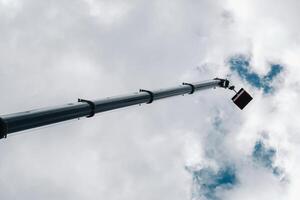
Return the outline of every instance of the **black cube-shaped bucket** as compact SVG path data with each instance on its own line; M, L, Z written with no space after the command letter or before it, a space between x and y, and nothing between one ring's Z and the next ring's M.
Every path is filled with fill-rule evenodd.
M252 98L242 87L232 99L232 100L241 110L254 98Z

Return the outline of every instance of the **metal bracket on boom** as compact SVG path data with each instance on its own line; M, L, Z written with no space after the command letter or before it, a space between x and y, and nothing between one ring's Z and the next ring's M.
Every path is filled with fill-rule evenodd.
M150 95L150 99L147 103L147 104L151 104L153 102L154 98L154 93L148 90L141 89L138 91L143 92L145 92L149 94Z
M189 83L187 83L183 82L182 85L187 85L191 87L191 92L188 94L193 94L195 91L195 86L193 84Z
M93 102L89 100L82 99L78 99L78 102L84 102L88 104L89 104L90 108L91 108L91 112L90 113L87 117L88 118L93 117L95 114L95 106L94 102Z

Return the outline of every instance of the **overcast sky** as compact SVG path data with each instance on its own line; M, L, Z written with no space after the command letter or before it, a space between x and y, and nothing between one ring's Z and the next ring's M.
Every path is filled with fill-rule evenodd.
M300 173L300 125L298 121L300 114L298 103L300 99L300 27L300 2L296 0L175 0L171 1L159 0L0 0L0 84L1 92L0 115L77 101L77 98L94 99L135 92L140 88L155 89L178 85L182 82L200 81L217 77L228 77L238 88L243 87L255 98L242 112L230 101L234 92L222 89L208 90L196 94L159 101L149 105L138 106L104 113L88 119L81 119L11 135L6 139L0 141L0 199L45 199L67 199L148 200L161 199L184 200L282 200L294 200L299 197Z

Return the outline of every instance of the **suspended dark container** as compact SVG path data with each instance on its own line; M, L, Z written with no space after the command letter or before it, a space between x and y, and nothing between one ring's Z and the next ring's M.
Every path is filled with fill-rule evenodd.
M244 107L253 99L247 91L245 91L242 87L235 95L232 99L233 103L234 102L242 111Z

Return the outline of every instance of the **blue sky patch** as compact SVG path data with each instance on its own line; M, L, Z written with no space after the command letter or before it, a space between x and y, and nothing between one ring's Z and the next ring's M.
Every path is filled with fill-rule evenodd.
M281 176L283 172L279 167L274 166L274 160L276 155L276 151L274 148L270 147L266 147L262 140L258 140L255 145L253 150L252 155L254 162L255 162L264 167L270 169L275 176Z
M220 199L217 194L217 189L231 189L237 182L236 171L234 167L228 166L223 168L222 168L216 172L213 169L209 168L203 168L199 170L188 170L192 173L193 179L193 199L199 199L197 198L203 199L200 197L204 197L208 200L218 200Z
M282 72L283 68L284 67L278 64L272 64L271 63L269 72L265 75L264 76L260 76L256 73L251 71L250 62L250 58L243 55L238 55L240 56L235 56L229 59L229 63L230 67L231 70L237 72L238 75L243 79L253 86L259 89L263 89L263 92L266 94L273 92L274 89L272 85L272 81Z
M252 154L254 161L258 163L267 168L272 168L274 158L276 154L276 150L270 147L271 148L267 148L263 142L264 141L258 140L260 141L257 141L254 147Z

